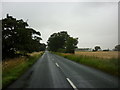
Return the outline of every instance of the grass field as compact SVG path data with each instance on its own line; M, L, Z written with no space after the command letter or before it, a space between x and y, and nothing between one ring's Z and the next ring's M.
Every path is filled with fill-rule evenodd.
M75 54L58 53L54 53L57 54L66 58L82 64L95 68L108 73L116 76L120 76L120 72L117 71L120 69L120 62L118 58L118 52L114 52L110 51L111 52L75 52Z
M101 58L106 59L116 58L117 60L118 56L118 52L120 55L120 52L114 51L106 51L92 52L85 52L77 51L76 50L75 55L80 55L89 56Z
M29 69L30 66L34 64L43 53L44 52L37 52L29 54L29 57L22 57L11 59L6 60L2 62L2 84L3 88L4 88L14 81L19 77L28 69Z

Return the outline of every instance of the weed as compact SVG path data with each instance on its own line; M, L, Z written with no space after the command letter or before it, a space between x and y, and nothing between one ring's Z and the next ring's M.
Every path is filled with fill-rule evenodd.
M21 57L23 58L19 57L21 58L16 58L12 60L13 59L9 60L8 60L4 62L3 63L2 68L3 66L2 80L2 85L4 89L6 87L18 78L23 74L27 71L26 70L30 69L28 68L30 67L38 60L43 53L37 53L39 54L34 54L33 56L33 54L30 56L26 58L27 57Z
M116 58L101 58L93 56L80 55L70 54L58 53L54 53L56 54L64 57L65 58L70 59L68 60L72 60L79 63L90 66L91 67L95 68L108 73L116 76L120 76L120 72L119 74L118 69L120 69L120 63L118 63L118 60L120 59Z

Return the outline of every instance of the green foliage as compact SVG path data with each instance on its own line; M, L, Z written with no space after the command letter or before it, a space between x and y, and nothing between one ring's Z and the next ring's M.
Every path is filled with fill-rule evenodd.
M56 51L63 53L67 52L66 51L65 49L60 48Z
M48 49L52 51L58 51L58 49L61 49L59 48L64 49L65 49L64 45L65 46L66 39L70 36L66 33L68 32L63 31L61 32L55 33L50 36L50 39L49 37L47 44L48 42Z
M95 46L95 50L93 51L97 51L101 49L100 46Z
M74 53L74 49L78 47L76 46L78 42L78 38L69 37L66 42L66 52L69 53Z
M118 45L115 46L115 51L120 51L120 44Z
M40 36L41 36L40 32L35 31L34 29L26 27L28 26L27 22L25 22L21 19L22 20L16 20L18 19L11 17L13 16L9 16L7 13L7 17L3 19L2 20L2 58L4 59L10 57L15 57L16 55L16 51L20 51L25 53L24 54L28 52L32 52L36 51L45 50L46 45L41 43L40 44L40 40L42 40Z
M60 31L62 32L54 33L49 37L47 44L48 42L48 50L58 52L74 53L74 49L78 46L76 46L78 42L78 38L69 37L71 36L69 35L68 34L66 31Z
M10 70L9 67L7 70L3 70L2 77L2 82L3 88L4 88L14 81L18 78L30 68L28 67L31 67L40 57L40 55L41 57L43 53L42 53L39 55L31 56L27 58L27 59L24 63L20 63L14 67L13 66Z

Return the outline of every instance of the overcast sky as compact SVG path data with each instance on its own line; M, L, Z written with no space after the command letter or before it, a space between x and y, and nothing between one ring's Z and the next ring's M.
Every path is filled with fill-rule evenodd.
M9 2L6 2L2 3L2 18L5 18L7 13L8 13L18 19L23 19L25 22L28 18L28 24L34 29L41 32L41 36L43 40L40 42L42 42L46 43L50 35L56 32L63 31L67 31L69 35L70 35L73 37L78 37L79 39L78 47L80 48L83 47L88 47L92 48L96 45L100 45L102 49L107 49L107 48L111 49L115 48L113 47L118 44L118 3L116 2L13 2L7 3Z

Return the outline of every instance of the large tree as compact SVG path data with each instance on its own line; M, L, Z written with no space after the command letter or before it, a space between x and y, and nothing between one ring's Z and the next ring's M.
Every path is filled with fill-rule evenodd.
M74 53L74 49L78 47L76 46L78 43L78 38L69 37L66 42L66 52L70 53Z
M65 31L60 31L62 32L54 33L49 37L47 44L48 42L48 50L57 52L61 52L74 53L74 49L75 49L78 42L78 39L76 38L70 37L70 35L67 35L69 34Z
M28 28L28 25L26 21L25 23L22 19L20 20L16 20L18 19L11 17L13 16L9 16L7 13L7 17L3 19L2 20L2 53L3 59L7 57L13 57L15 56L17 51L22 52L24 52L24 54L28 52L39 51L40 51L41 44L40 43L41 37L39 36L41 36L40 32L38 32L31 28Z
M120 51L120 44L118 45L116 45L114 50L116 51Z
M100 46L95 46L94 49L95 47L94 51L96 51L101 50Z
M62 32L54 33L50 36L50 39L49 37L47 44L48 42L48 46L49 50L54 51L58 51L58 49L61 49L59 48L64 49L65 47L65 43L67 39L69 36L67 33L68 32L63 31Z

